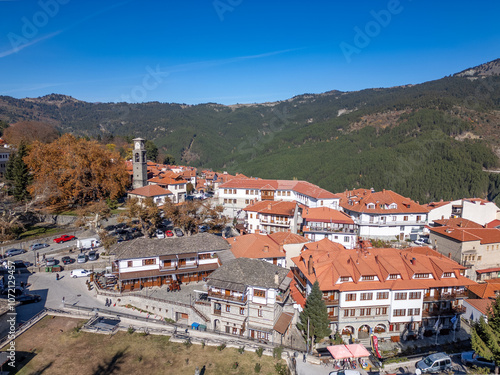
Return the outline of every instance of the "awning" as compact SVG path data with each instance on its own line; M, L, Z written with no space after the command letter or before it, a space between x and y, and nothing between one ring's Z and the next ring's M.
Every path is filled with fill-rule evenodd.
M368 357L370 354L363 345L359 344L348 344L350 345L346 345L347 349L351 352L353 357L357 358L362 357Z
M327 349L331 354L334 359L341 359L350 358L352 357L352 353L347 349L345 345L334 345L336 346L331 346L327 347Z
M163 255L159 256L159 259L162 260L166 260L177 259L177 255L173 254L169 254L171 255Z
M339 345L331 346L327 347L327 349L335 359L354 358L364 357L368 357L370 354L363 345L359 344L352 344L348 345Z

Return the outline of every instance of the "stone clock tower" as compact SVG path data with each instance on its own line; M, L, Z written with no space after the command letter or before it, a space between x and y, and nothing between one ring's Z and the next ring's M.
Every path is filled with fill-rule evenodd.
M134 143L133 158L133 190L147 185L147 165L145 145L145 140L141 138L132 139Z

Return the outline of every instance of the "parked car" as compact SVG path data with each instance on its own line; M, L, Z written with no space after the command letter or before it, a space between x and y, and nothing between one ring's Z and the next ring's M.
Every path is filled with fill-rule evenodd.
M208 230L208 226L206 225L199 225L198 228L199 233L202 233L207 231Z
M214 196L214 192L212 191L207 191L206 193L205 191L205 196L209 197L213 197Z
M76 239L76 237L72 235L63 235L59 237L54 239L53 241L59 244L60 243L62 243Z
M55 266L57 263L56 259L52 258L46 258L46 266Z
M174 229L175 234L177 237L181 237L184 236L184 235L181 229L177 228Z
M436 353L430 355L426 357L422 360L416 363L416 367L422 371L422 373L438 373L445 372L452 369L452 362L450 357L445 353Z
M164 239L165 238L165 234L164 232L160 230L156 230L156 237L160 239Z
M17 299L15 300L21 304L27 304L40 302L42 299L40 295L30 294L24 294L26 295L22 295L16 298Z
M77 263L86 263L87 261L87 256L83 253L82 253L78 255L77 259Z
M470 352L465 352L461 354L461 362L465 365L471 367L473 366L489 368L490 370L494 370L495 368L495 362L493 361L488 360L483 357L479 356L473 351L468 351Z
M172 231L171 230L167 230L166 232L165 230L165 235L168 237L173 237L174 235Z
M7 257L14 256L22 254L26 252L26 250L20 249L11 248L13 249L7 249L4 256Z
M96 251L94 250L93 250L88 253L88 260L90 261L94 261L98 259L98 255Z
M76 270L72 270L70 275L72 279L73 278L82 277L86 277L90 275L92 273L88 270L82 269L74 269Z
M34 251L42 249L50 246L49 244L43 243L37 243L30 245L30 250Z
M63 256L61 260L62 260L63 264L68 265L66 264L71 264L75 262L75 259L68 256Z

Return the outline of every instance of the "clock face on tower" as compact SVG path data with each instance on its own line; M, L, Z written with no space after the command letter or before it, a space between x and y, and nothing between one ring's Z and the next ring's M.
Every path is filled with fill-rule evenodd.
M140 141L136 141L135 144L135 149L140 149L141 147L141 143Z

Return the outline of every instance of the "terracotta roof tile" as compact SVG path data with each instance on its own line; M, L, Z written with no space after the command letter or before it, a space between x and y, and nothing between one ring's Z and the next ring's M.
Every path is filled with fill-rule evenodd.
M430 231L437 234L462 242L476 241L480 241L481 244L500 243L500 229L492 228L468 228L446 227L435 227L430 229Z
M468 287L468 290L480 298L496 298L496 295L499 290L500 292L500 285L493 283L479 283L481 284L472 285Z
M245 211L262 213L263 214L283 215L286 216L294 216L297 205L296 201L259 201L254 204L248 206L243 209Z
M236 258L241 258L241 257L257 259L270 258L284 258L286 255L282 247L268 235L258 234L247 234L241 236L229 238L227 240L231 247L232 252Z
M302 217L309 222L326 222L348 224L354 224L353 219L347 214L341 211L333 209L326 207L319 207L317 208L304 208L302 213Z
M139 195L141 196L150 197L168 195L172 195L173 193L168 190L163 188L158 185L146 185L146 186L139 188L133 190L128 193L130 194Z
M380 214L403 213L428 213L429 209L408 198L402 196L390 190L385 190L378 192L373 192L367 189L356 189L358 190L349 191L339 194L340 198L340 205L347 210L362 213L376 213ZM396 208L389 208L392 204L396 204ZM373 203L374 208L369 208L367 207Z
M482 314L487 315L488 309L491 304L494 301L490 299L468 299L463 303L467 303L482 313Z
M483 226L477 223L467 219L459 218L452 218L448 219L434 220L434 224L438 226L447 226L451 227L468 228L483 228Z

